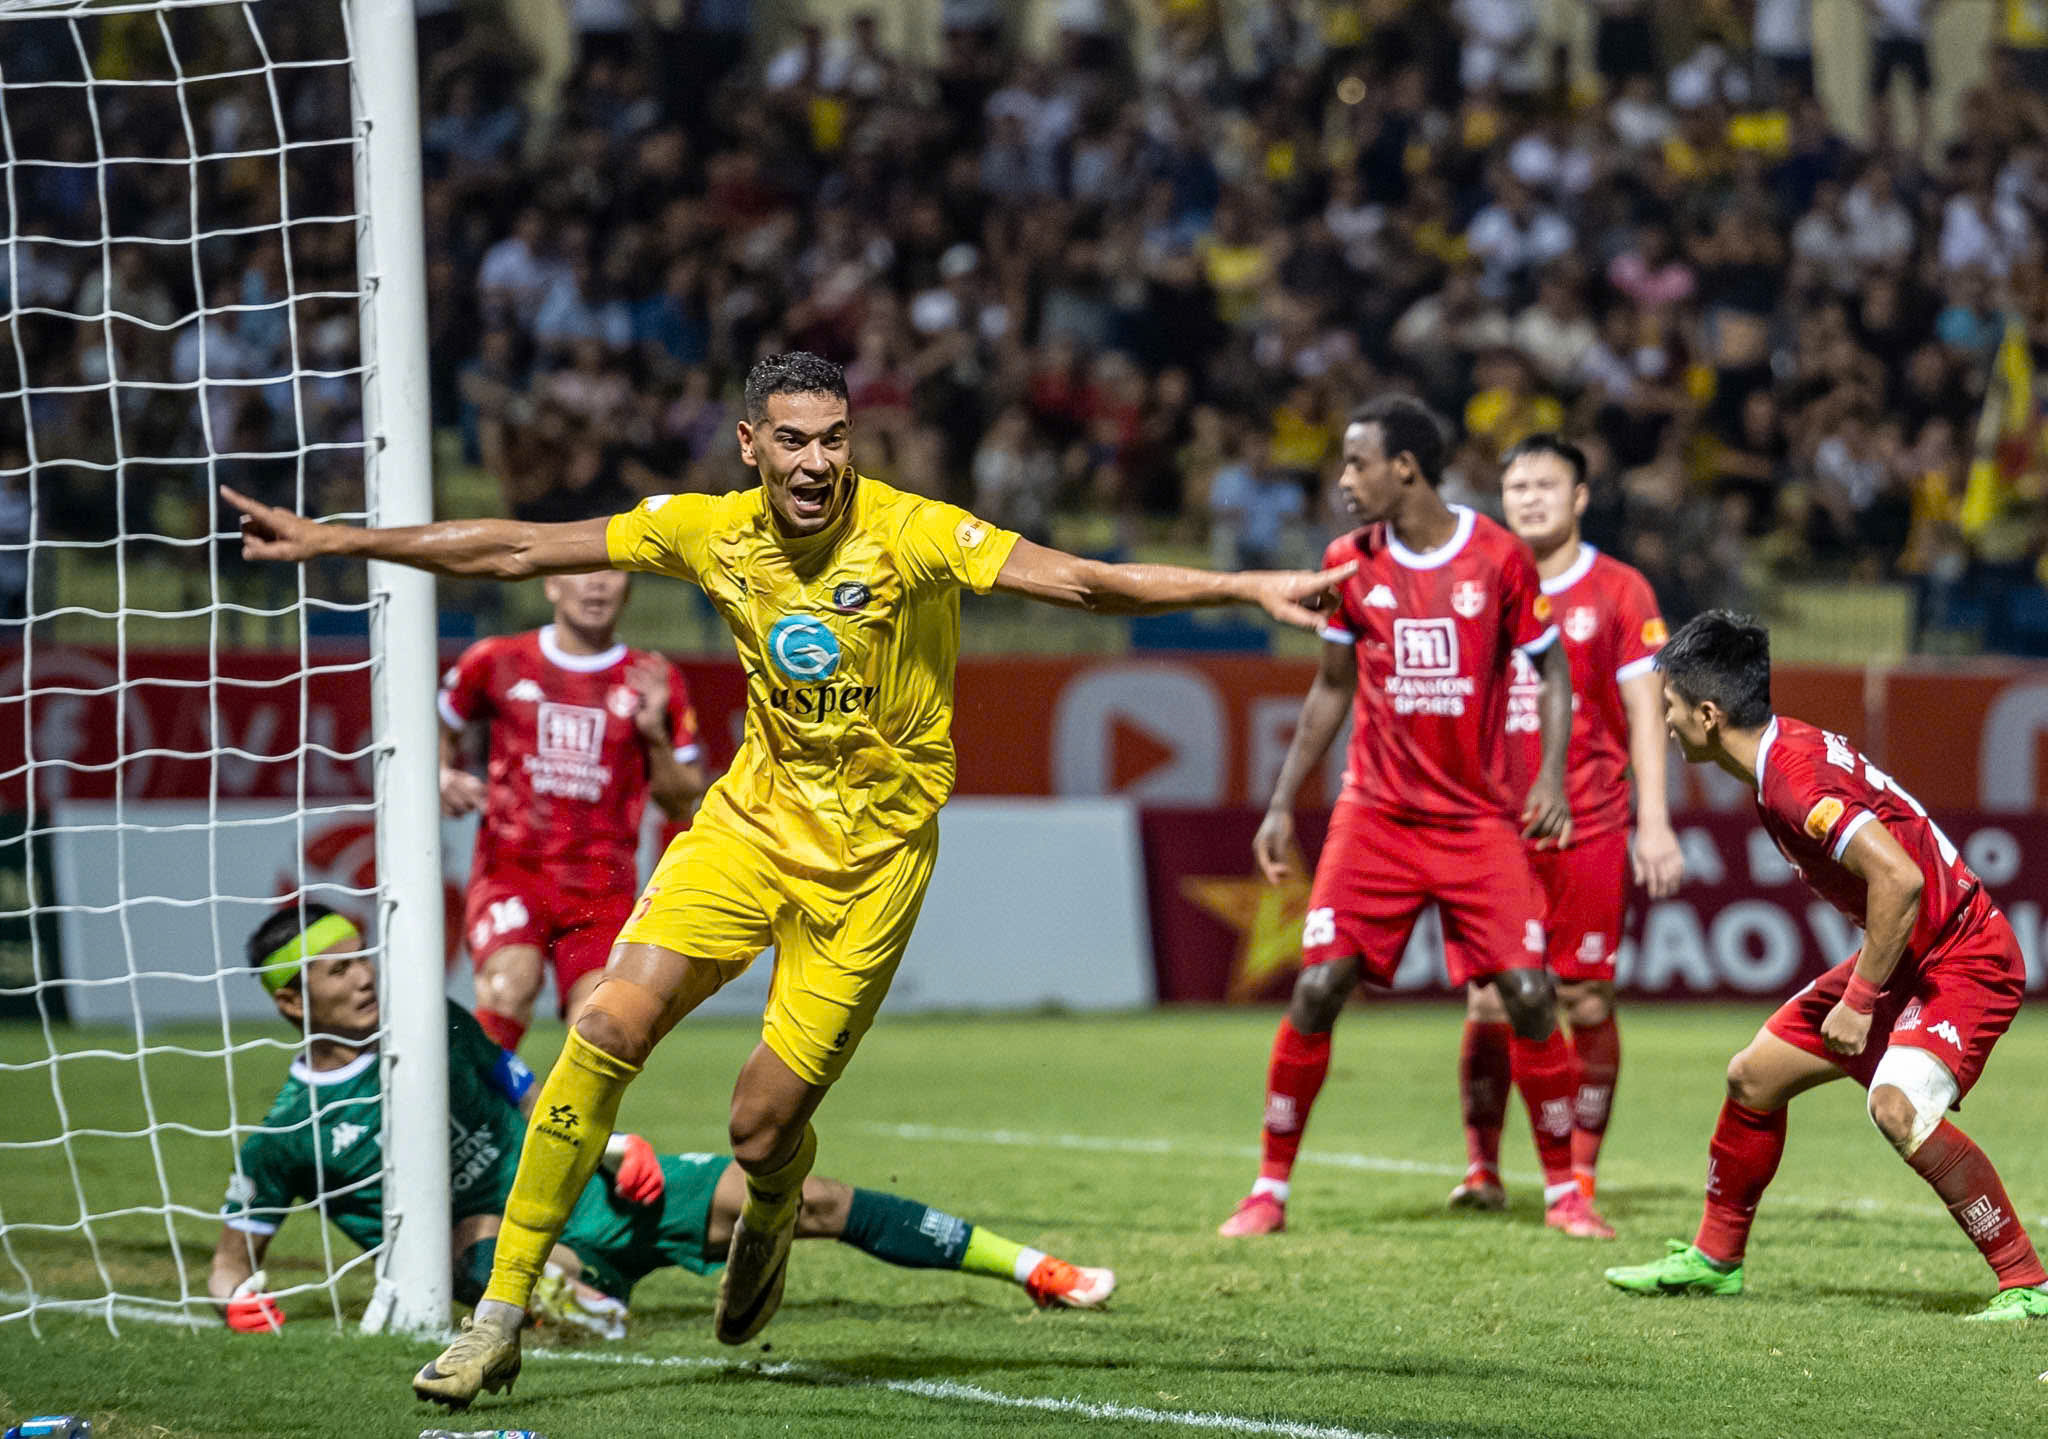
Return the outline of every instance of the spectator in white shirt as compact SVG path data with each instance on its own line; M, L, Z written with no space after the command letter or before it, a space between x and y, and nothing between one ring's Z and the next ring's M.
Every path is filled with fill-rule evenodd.
M1484 264L1484 287L1489 297L1502 302L1514 297L1538 268L1570 251L1576 239L1572 227L1557 211L1537 204L1528 186L1505 174L1495 189L1500 198L1476 214L1465 236L1470 252Z
M1897 195L1890 171L1881 164L1872 164L1851 189L1842 206L1849 250L1859 264L1895 267L1904 264L1913 251L1915 232L1913 217Z

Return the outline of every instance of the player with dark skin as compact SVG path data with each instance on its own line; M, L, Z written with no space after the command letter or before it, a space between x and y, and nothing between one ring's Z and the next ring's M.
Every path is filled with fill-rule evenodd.
M1403 545L1425 554L1449 542L1459 521L1409 453L1386 454L1380 425L1356 422L1346 430L1338 489L1350 515L1361 527L1385 522ZM1294 874L1297 852L1293 807L1295 797L1342 727L1357 689L1357 659L1350 644L1324 643L1319 665L1265 816L1253 841L1259 871L1269 883L1280 884ZM1561 645L1552 644L1536 660L1543 684L1539 703L1544 744L1542 767L1521 811L1525 837L1555 846L1570 843L1571 819L1565 796L1565 761L1571 726L1570 663ZM1329 1032L1359 980L1359 959L1354 955L1307 967L1297 980L1289 1003L1288 1020L1303 1034ZM1547 1036L1555 1024L1556 993L1550 974L1539 968L1505 971L1492 977L1492 985L1516 1032L1534 1040Z

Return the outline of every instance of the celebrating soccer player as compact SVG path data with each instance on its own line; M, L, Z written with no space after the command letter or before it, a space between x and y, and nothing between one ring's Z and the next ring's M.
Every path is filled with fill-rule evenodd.
M2047 1276L1990 1159L1945 1116L1968 1094L2021 1003L2026 968L2015 934L1947 836L1913 797L1838 735L1772 712L1768 634L1761 625L1715 610L1684 624L1659 654L1669 727L1689 763L1712 763L1753 788L1763 829L1813 890L1865 931L1863 947L1782 1005L1727 1067L1727 1098L1709 1148L1705 1211L1694 1242L1671 1241L1666 1257L1645 1265L1608 1269L1605 1278L1626 1291L1648 1294L1741 1292L1747 1235L1786 1145L1788 1103L1808 1089L1849 1075L1867 1088L1870 1119L1908 1165L1935 1190L1998 1277L1999 1293L1974 1319L2007 1322L2048 1315Z
M1252 602L1284 622L1320 627L1315 603L1351 571L1213 573L1169 566L1101 564L1042 547L950 505L899 491L855 472L846 381L839 367L802 351L763 358L748 376L737 434L742 460L760 473L759 487L730 494L657 496L612 519L552 525L481 519L377 530L316 522L223 490L243 515L245 556L291 562L334 553L404 563L444 574L520 578L607 568L661 572L698 583L735 632L750 689L743 742L728 772L710 787L692 829L673 842L640 897L540 1096L542 1118L529 1128L487 1292L465 1333L414 1377L419 1395L457 1408L517 1377L519 1328L550 1248L602 1154L624 1092L656 1042L772 942L778 955L760 1043L741 1069L730 1104L730 1139L747 1188L713 1317L719 1340L741 1344L765 1326L779 1304L802 1191L817 1146L810 1119L872 1022L910 935L937 852L937 814L955 778L950 723L961 589L998 590L1068 607L1120 614Z
M1511 533L1467 508L1447 505L1436 489L1446 445L1440 420L1415 400L1392 396L1355 411L1345 432L1339 490L1361 528L1329 545L1325 565L1356 569L1341 587L1321 659L1255 843L1256 862L1270 883L1285 880L1294 865L1293 806L1302 783L1319 767L1350 703L1354 722L1345 781L1315 873L1304 927L1303 967L1271 1052L1260 1171L1251 1192L1219 1229L1227 1237L1282 1230L1291 1174L1311 1107L1329 1069L1332 1028L1360 979L1389 982L1422 907L1434 900L1441 914L1450 979L1494 988L1511 1028L1511 1068L1532 1116L1568 1112L1571 1074L1561 1052L1545 1043L1556 1032L1556 990L1544 967L1544 900L1523 840L1565 846L1573 836L1563 777L1571 715L1570 670L1529 552ZM1537 657L1543 755L1517 824L1506 769L1510 656L1517 648ZM1590 1207L1571 1177L1569 1126L1536 1126L1549 1223L1578 1222Z
M555 622L529 634L482 640L468 649L444 678L438 705L442 721L442 812L455 817L483 806L463 924L476 970L477 1022L503 1048L516 1052L550 964L563 1017L572 1021L598 981L612 942L631 911L641 816L650 796L671 821L681 820L705 786L701 747L683 678L672 662L613 640L631 581L621 573L606 571L546 579ZM465 728L488 724L488 786L462 767L459 746Z
M1621 1055L1613 1013L1615 957L1623 923L1630 872L1628 775L1635 781L1634 876L1654 900L1673 893L1683 872L1680 850L1668 818L1662 696L1652 657L1666 634L1652 590L1639 572L1583 543L1578 528L1589 498L1584 453L1552 434L1523 440L1507 454L1501 492L1507 524L1531 549L1570 661L1574 707L1567 771L1573 830L1569 846L1530 845L1529 858L1547 899L1547 965L1556 979L1570 1034L1553 1033L1544 1065L1570 1064L1574 1094L1568 1112L1531 1113L1532 1124L1569 1129L1572 1171L1589 1207L1559 1216L1567 1234L1611 1239L1613 1232L1592 1208L1597 1158L1609 1120ZM1450 1196L1451 1206L1499 1211L1507 1202L1499 1176L1499 1147L1510 1072L1511 1033L1504 1008L1491 987L1470 985L1459 1071L1469 1170ZM1524 794L1540 771L1539 677L1518 650L1508 705L1510 791Z
M372 964L354 924L321 904L274 913L251 935L247 957L284 1018L311 1038L260 1128L242 1144L208 1283L231 1328L248 1333L275 1330L285 1318L260 1266L291 1204L309 1198L353 1241L367 1249L382 1238L382 1099L375 1044L379 1013ZM704 1275L719 1268L746 1193L741 1173L726 1154L658 1155L640 1135L615 1134L608 1145L604 1170L586 1183L530 1303L534 1317L612 1338L623 1338L631 1289L657 1268L679 1267ZM978 1273L1015 1281L1042 1306L1095 1307L1116 1287L1112 1271L1072 1265L913 1200L812 1175L806 1179L799 1238L836 1238L890 1264ZM520 1144L533 1104L533 1076L517 1058L492 1043L467 1011L448 1004L452 1248L456 1296L466 1304L481 1298Z

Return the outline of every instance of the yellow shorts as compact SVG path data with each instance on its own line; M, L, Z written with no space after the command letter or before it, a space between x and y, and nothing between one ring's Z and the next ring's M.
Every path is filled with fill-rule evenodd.
M740 975L770 943L778 953L763 1021L763 1040L805 1081L822 1085L834 1082L874 1019L912 933L936 859L938 831L933 819L854 884L831 885L792 876L745 837L700 813L697 824L670 844L615 943L645 943L718 964L722 984Z

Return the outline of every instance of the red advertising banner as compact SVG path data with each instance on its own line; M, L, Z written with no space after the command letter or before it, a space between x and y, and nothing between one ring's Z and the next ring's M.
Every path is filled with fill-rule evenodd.
M1650 905L1637 892L1618 962L1618 982L1625 993L1651 998L1745 1000L1785 998L1858 944L1855 928L1807 889L1750 815L1690 813L1677 818L1687 865L1686 883L1675 898ZM1252 869L1251 842L1259 821L1258 811L1163 809L1145 811L1142 826L1158 995L1162 1002L1259 1002L1285 999L1298 969L1307 875L1277 889L1264 884ZM2046 987L2040 895L2048 892L2048 817L1975 813L1936 815L2011 919L2027 958L2030 992ZM1446 992L1440 934L1427 913L1393 981L1396 994L1440 995ZM1318 851L1326 816L1303 815L1299 834L1310 857Z

